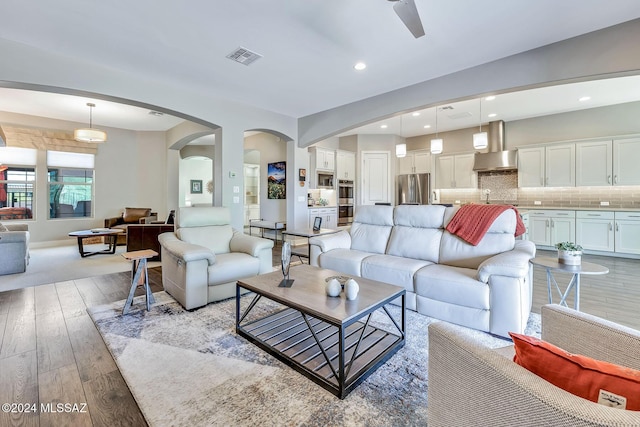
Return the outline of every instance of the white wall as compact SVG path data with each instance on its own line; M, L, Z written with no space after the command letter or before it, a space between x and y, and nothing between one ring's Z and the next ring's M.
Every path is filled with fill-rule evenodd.
M254 150L259 151L260 179L259 177L260 199L260 217L266 220L276 221L283 221L287 219L287 201L296 196L290 194L287 187L287 199L268 199L267 189L268 167L268 163L287 161L287 143L280 138L274 135L266 133L259 133L245 138L244 145L244 150ZM287 178L289 181L294 174L294 167L287 162ZM244 183L240 195L244 195Z
M186 206L190 206L198 204L213 204L213 194L207 191L207 183L213 179L212 166L213 160L206 158L188 158L180 160L179 195L180 200L178 206L182 207ZM191 193L191 180L202 180L202 194Z

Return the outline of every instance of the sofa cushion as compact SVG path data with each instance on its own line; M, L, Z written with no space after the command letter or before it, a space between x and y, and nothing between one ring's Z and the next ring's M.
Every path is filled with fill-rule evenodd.
M403 287L407 291L414 292L414 273L432 262L427 261L388 255L374 255L366 258L362 261L361 272L362 277L387 283Z
M415 292L419 295L436 300L467 307L486 310L490 309L490 290L488 285L475 279L476 271L472 269L447 266L439 264L434 264L422 268L416 272L414 279Z
M443 230L443 223L445 207L428 205L422 206L403 205L396 207L394 214L395 225L392 230L387 249L387 254L397 256L425 260L437 263L439 259L440 243Z
M259 274L260 266L260 260L245 253L234 252L217 255L215 264L208 266L208 286L215 285L231 282L235 282L239 279L254 276Z
M361 276L361 265L362 261L373 254L363 251L359 251L351 249L334 249L319 255L318 262L319 267L337 271L348 275Z
M384 254L386 251L389 238L392 228L391 226L385 226L357 223L353 223L350 230L351 240L351 249L358 251L363 251L371 253Z
M361 206L357 211L350 231L351 239L351 249L372 253L382 254L386 253L387 245L393 224L393 206Z
M442 235L439 258L439 263L452 266L477 269L480 264L487 259L497 254L512 250L515 244L515 239L516 215L514 210L509 209L498 216L478 245L474 246L453 234L445 230ZM458 208L447 208L444 220L444 226L446 227L455 214Z
M466 268L477 269L482 262L493 256L513 249L515 244L515 237L511 234L492 234L488 233L476 247L472 245L445 230L441 239L439 263L446 265Z
M444 216L446 209L444 206L436 205L400 205L395 208L394 215L394 224L397 225L409 227L428 228L442 229L444 226Z
M202 226L181 228L177 229L176 234L180 240L190 243L203 246L209 249L217 255L220 254L229 253L230 251L229 243L233 235L233 230L231 225L222 225L220 226ZM203 209L201 208L193 208L196 209Z
M150 216L151 212L151 208L139 208L125 207L123 215L123 219L125 223L138 223L140 219L146 217Z
M530 336L510 333L514 342L516 355L513 357L515 362L554 385L582 398L598 403L602 402L608 406L621 407L619 399L611 393L626 399L626 406L621 408L640 412L640 371L591 358L586 356L569 353L554 345Z

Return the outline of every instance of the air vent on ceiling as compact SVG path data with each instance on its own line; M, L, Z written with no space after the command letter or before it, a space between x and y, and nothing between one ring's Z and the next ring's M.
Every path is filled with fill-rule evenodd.
M164 113L157 111L152 110L147 113L150 115L160 117L160 116L164 116Z
M263 56L259 54L242 47L239 47L234 51L227 55L226 57L232 60L247 66L259 59Z
M466 117L470 117L473 115L469 112L462 112L460 113L459 113L448 115L449 118L453 120L457 119L468 118Z

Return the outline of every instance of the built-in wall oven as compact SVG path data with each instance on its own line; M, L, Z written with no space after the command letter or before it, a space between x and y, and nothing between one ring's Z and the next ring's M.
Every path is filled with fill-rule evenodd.
M350 225L353 221L354 197L354 183L350 180L339 180L338 185L338 226Z

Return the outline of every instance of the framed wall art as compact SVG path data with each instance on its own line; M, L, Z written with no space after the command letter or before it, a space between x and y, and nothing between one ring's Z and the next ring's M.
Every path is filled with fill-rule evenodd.
M202 194L203 192L203 184L202 186L203 181L201 180L190 180L191 194Z
M268 163L268 167L267 172L268 172L267 185L268 199L286 199L286 161L281 161L283 162Z

